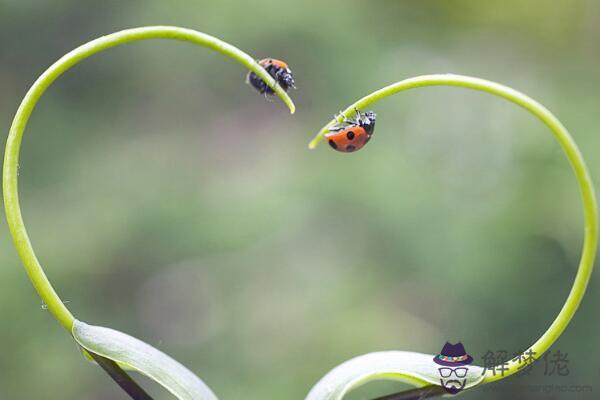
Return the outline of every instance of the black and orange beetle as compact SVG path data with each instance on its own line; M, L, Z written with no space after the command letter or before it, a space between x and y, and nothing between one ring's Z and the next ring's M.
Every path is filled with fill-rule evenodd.
M371 138L373 134L375 126L376 114L371 111L363 113L356 109L356 117L347 119L342 122L329 128L329 132L324 135L330 146L334 149L341 152L353 152L361 149Z
M291 88L295 88L295 84L293 75L287 64L283 61L272 58L267 58L257 61L275 80L278 85L286 92ZM247 82L260 92L262 94L267 94L271 95L274 94L273 89L266 84L261 78L257 76L254 72L250 71L247 76Z

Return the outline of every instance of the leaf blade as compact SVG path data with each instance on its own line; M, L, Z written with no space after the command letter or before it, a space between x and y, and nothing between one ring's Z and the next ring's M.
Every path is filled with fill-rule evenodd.
M337 366L324 376L311 390L305 400L341 400L348 392L374 380L395 380L410 384L417 387L432 385L441 386L437 364L433 363L434 355L401 351L385 351L365 354L349 360ZM471 364L466 378L467 382L465 389L474 387L483 380L482 368Z
M130 367L147 376L165 388L180 400L217 400L216 396L204 382L184 366L169 356L146 343L124 333L108 328L90 325L80 321L75 321L72 333L78 344L87 350L119 363Z

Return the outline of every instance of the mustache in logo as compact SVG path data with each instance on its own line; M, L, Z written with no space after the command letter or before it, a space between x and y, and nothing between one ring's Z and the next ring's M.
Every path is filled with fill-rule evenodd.
M445 391L450 394L456 394L462 391L462 390L466 384L466 380L461 381L453 379L449 380L442 380L441 378L441 384Z

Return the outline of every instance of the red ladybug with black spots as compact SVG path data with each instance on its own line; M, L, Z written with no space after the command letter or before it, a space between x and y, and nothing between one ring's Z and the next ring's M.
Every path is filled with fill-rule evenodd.
M370 111L365 113L356 110L356 116L330 128L328 133L324 135L330 146L334 149L341 152L352 152L360 150L371 138L374 132L376 116L374 112Z
M257 61L275 80L278 85L286 92L291 88L295 88L295 84L293 75L287 64L283 61L272 58L267 58ZM250 71L247 76L247 82L260 92L262 94L266 94L270 95L274 94L274 90L265 83L261 78L257 76L254 72Z

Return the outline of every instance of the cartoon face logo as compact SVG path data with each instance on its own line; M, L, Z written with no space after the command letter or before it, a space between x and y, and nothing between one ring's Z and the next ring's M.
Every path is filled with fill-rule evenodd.
M440 382L445 391L450 394L457 394L465 388L468 369L467 365L473 363L473 358L467 354L463 344L460 342L453 344L446 342L441 352L433 358L433 361L440 366L438 370L440 377Z

